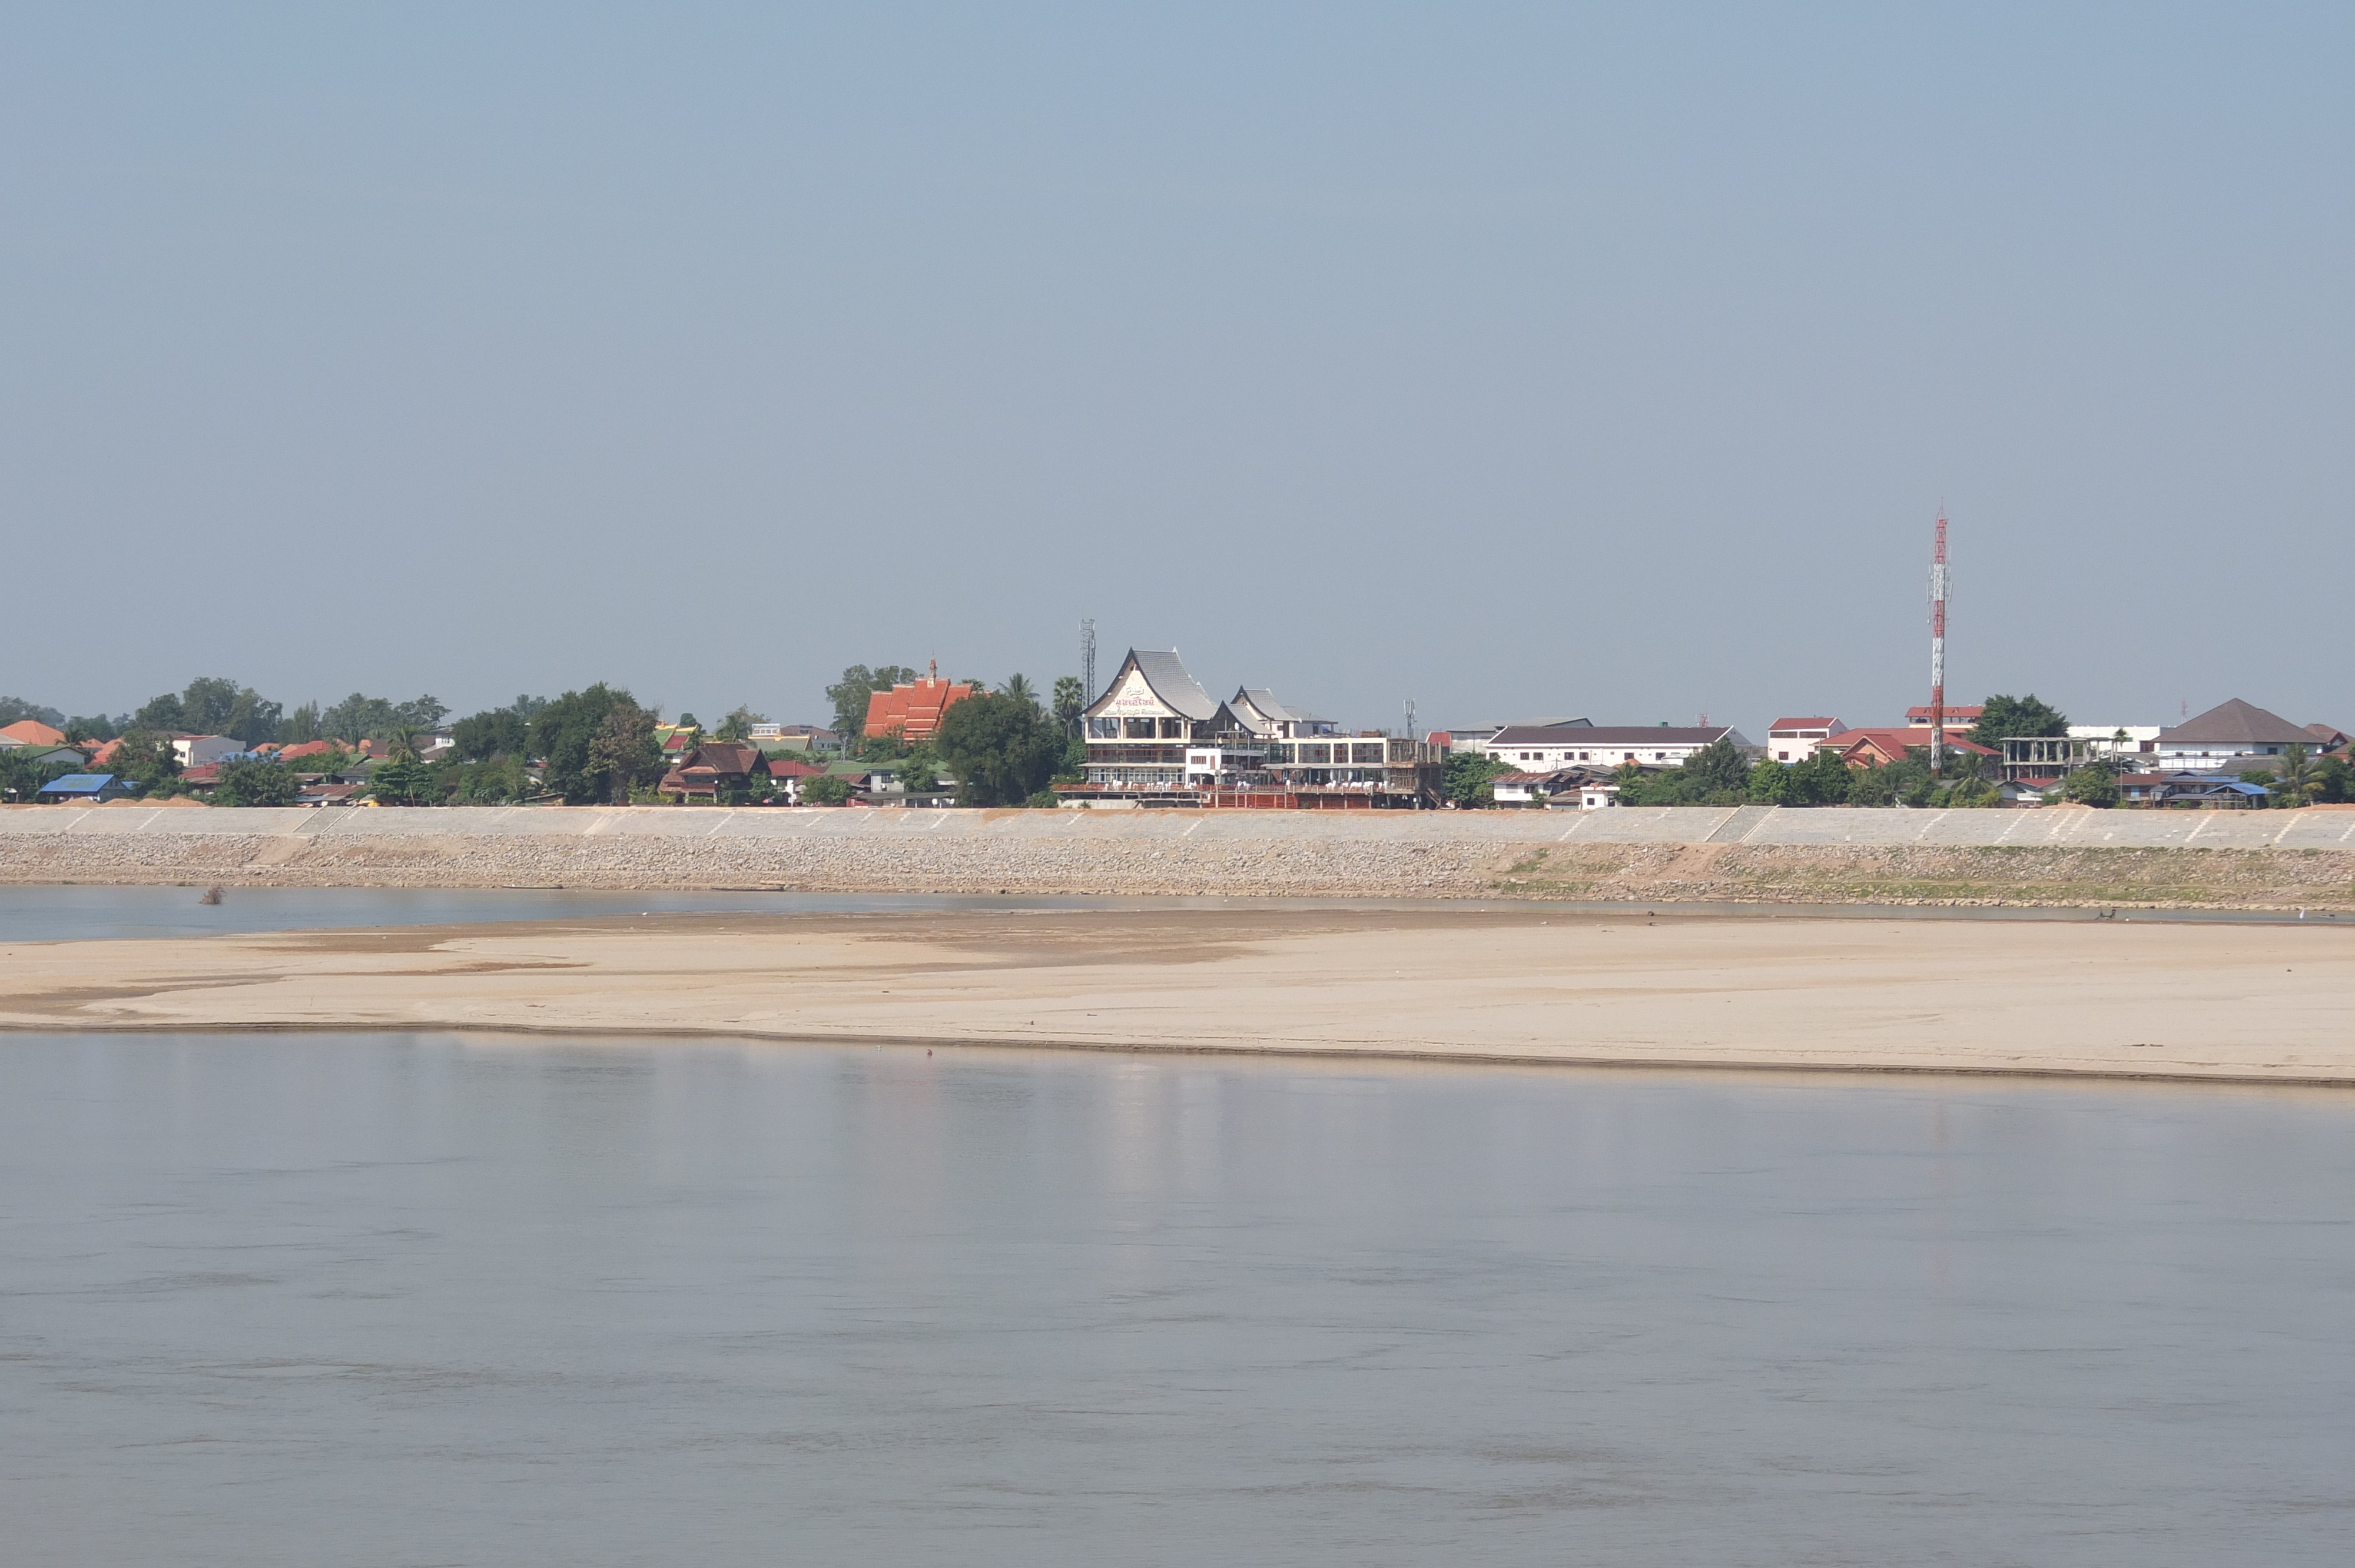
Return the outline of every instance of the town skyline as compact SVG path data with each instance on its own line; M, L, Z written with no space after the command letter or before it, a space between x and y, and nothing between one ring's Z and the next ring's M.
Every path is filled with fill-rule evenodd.
M674 17L517 5L494 14L101 16L57 7L19 18L0 81L0 183L14 219L0 284L27 302L0 375L12 600L63 602L106 635L17 639L0 689L84 712L220 671L296 702L397 687L473 706L607 679L676 706L808 703L846 660L927 660L988 679L1071 672L1076 621L1378 726L1412 697L1436 725L1585 706L1617 721L1768 720L1792 702L1879 718L1926 699L1927 538L1942 503L1955 524L1950 689L1964 698L2034 690L2069 710L2157 723L2241 693L2344 722L2342 662L2294 652L2342 622L2355 542L2340 448L2355 416L2343 150L2355 136L2355 16L2317 6L2193 13L1742 14L1501 5L1475 26L1401 10L942 13L910 29L867 14Z

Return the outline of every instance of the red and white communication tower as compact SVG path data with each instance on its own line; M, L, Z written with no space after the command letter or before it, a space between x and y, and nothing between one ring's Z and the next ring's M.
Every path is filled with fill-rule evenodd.
M1945 747L1944 692L1945 642L1948 588L1947 520L1942 505L1935 521L1933 561L1929 582L1929 595L1932 608L1931 623L1931 763L1934 774L1942 773Z

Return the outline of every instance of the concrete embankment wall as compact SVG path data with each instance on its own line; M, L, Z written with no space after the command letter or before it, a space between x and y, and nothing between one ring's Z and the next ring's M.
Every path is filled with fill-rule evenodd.
M0 808L0 882L240 882L255 885L774 886L807 889L1467 896L1505 893L1592 898L1830 898L2332 905L2355 903L2355 810L2168 813L2057 809L1993 811L1629 808L1591 812L968 811L663 808L530 808L250 810L107 806Z

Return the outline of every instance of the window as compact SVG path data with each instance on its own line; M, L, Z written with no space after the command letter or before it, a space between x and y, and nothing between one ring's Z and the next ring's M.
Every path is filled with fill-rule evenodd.
M1155 721L1151 718L1132 718L1123 720L1124 737L1132 739L1155 739Z

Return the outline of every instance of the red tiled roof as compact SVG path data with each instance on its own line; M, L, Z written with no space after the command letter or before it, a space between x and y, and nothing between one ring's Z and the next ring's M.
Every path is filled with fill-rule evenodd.
M54 747L65 743L66 737L62 731L27 717L0 727L0 735L30 746Z
M1840 732L1819 745L1844 754L1869 741L1891 758L1902 757L1907 747L1930 746L1930 731L1927 727L1865 727ZM2000 755L1997 750L1965 740L1950 732L1945 740L1950 750L1989 756Z
M893 686L890 691L871 693L863 732L872 737L898 733L911 743L932 736L948 706L976 694L973 683L954 683L929 677L915 682Z

